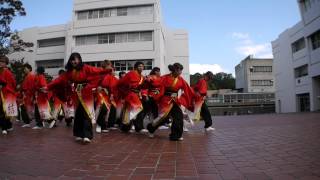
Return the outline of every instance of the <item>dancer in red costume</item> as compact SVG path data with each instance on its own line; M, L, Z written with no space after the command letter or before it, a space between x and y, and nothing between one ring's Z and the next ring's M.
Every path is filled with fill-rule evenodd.
M45 69L41 66L37 68L37 72L34 83L35 92L34 90L35 104L35 112L36 126L32 129L40 129L42 128L44 123L46 122L50 123L49 128L51 128L54 126L55 122L51 114L51 108L49 102L49 95L47 89L47 82L44 75Z
M49 90L64 87L68 84L73 84L74 88L72 92L73 101L75 106L75 116L73 128L73 134L76 138L76 141L82 141L86 143L89 143L93 137L92 127L95 122L95 117L93 95L93 89L97 88L95 83L97 82L95 78L100 78L100 75L111 73L111 70L107 70L90 66L83 63L80 53L72 53L69 58L66 68L67 72L49 84L48 87Z
M206 131L211 131L215 129L212 127L212 118L209 110L205 102L205 100L207 93L207 82L213 78L213 76L212 72L208 71L208 72L204 74L202 78L198 81L196 85L193 86L193 87L195 94L194 103L194 107L195 107L192 119L196 120L200 120L200 116L201 117L203 118L205 122L205 126L204 127Z
M143 120L144 116L143 107L141 100L141 89L143 89L144 82L145 78L141 74L144 69L144 64L141 62L136 62L134 66L134 70L133 70L126 74L123 78L119 80L118 87L119 92L121 97L125 98L124 99L124 105L122 115L121 131L128 132L131 128L132 124L134 125L136 132L140 132L143 128L144 130L143 124Z
M0 128L2 128L2 134L6 135L8 131L12 130L12 125L11 120L18 115L18 112L16 100L16 82L14 77L10 70L7 67L8 62L9 64L9 59L5 56L1 55L0 58Z
M167 66L172 73L162 76L161 79L162 88L160 92L162 95L159 101L159 111L158 109L159 114L157 118L151 123L147 127L149 131L151 137L153 137L153 133L155 132L157 128L167 122L170 116L172 120L171 133L169 136L170 140L174 141L183 140L182 136L183 132L183 114L180 106L182 105L192 111L193 106L192 103L193 91L184 79L180 76L184 67L179 63L175 63L172 65ZM178 93L179 89L183 91L183 99L178 98Z
M30 123L35 116L34 115L35 106L34 105L34 93L35 89L34 85L35 79L35 75L32 71L32 69L31 65L25 63L24 68L25 77L21 85L20 93L22 94L22 98L21 113L22 119L25 124L21 127L31 127Z

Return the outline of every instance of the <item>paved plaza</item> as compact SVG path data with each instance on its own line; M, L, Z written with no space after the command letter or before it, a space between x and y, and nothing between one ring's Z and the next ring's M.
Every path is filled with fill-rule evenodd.
M196 124L188 133L183 133L184 141L172 142L168 140L169 130L158 130L154 139L150 139L146 135L125 133L115 130L105 134L96 134L92 143L85 145L76 143L72 136L72 128L66 128L64 123L58 123L58 127L53 129L34 130L20 127L21 123L15 123L15 131L5 136L0 134L0 179L20 179L24 180L31 179L75 179L146 180L153 179L198 180L236 180L240 179L257 180L292 180L296 179L303 180L320 180L320 113L303 113L298 114L234 116L214 117L215 131L210 133L204 133L202 122Z

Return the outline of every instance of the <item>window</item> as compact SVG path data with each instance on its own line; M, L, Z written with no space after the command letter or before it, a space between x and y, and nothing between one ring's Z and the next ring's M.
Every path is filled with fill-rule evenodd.
M299 78L305 76L309 75L308 74L308 65L307 64L302 66L301 66L297 68L295 68L294 72L295 70L295 78Z
M79 46L87 44L86 43L86 36L79 36L77 37L76 38L76 46Z
M291 47L292 45L292 51L293 53L297 52L302 49L305 48L305 42L304 38L302 38L298 40L293 43L292 43Z
M128 42L138 42L139 41L139 37L140 33L136 32L137 33L128 33Z
M116 43L124 43L128 41L128 33L120 33L116 34Z
M108 44L108 39L109 41L108 36L108 34L102 34L98 36L98 44Z
M86 45L101 44L108 44L120 43L133 42L152 41L152 33L151 31L149 32L137 32L121 33L101 34L96 35L76 36L75 38L76 42L76 46Z
M50 60L44 60L36 61L36 66L39 67L41 66L45 68L62 68L64 65L64 59L54 59Z
M63 37L59 38L55 38L49 39L38 40L38 47L41 48L47 47L58 46L65 45L65 38Z
M126 61L115 61L114 63L114 67L116 71L126 71L127 70L126 65Z
M319 48L320 46L320 30L316 31L318 32L313 33L310 37L311 42L312 46L313 51L314 50Z
M272 66L253 66L253 72L272 72Z
M140 35L140 41L152 41L152 32L141 32Z
M273 86L273 80L251 80L251 85L254 86Z
M136 6L124 7L112 8L108 8L93 10L81 11L77 12L77 16L78 20L83 20L99 18L103 18L119 16L129 16L144 15L153 14L153 5L144 5L140 6Z
M115 43L115 34L109 34L109 44L111 44Z
M82 11L77 13L78 16L78 20L83 20L88 19L88 11Z
M305 12L309 10L311 7L311 1L309 0L301 0L301 3L303 8Z
M127 8L117 8L117 16L127 16L128 13Z

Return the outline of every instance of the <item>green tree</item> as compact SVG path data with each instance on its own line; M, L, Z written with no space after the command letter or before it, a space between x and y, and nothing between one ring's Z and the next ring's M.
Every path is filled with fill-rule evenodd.
M6 55L11 54L15 52L19 52L24 51L31 52L33 51L28 48L33 47L33 43L28 42L24 42L19 36L17 31L11 30L10 25L13 20L16 16L25 16L26 12L21 1L22 0L0 0L0 55ZM15 74L17 83L19 84L22 82L24 74L23 68L24 62L24 58L20 59L15 59L10 61L10 67L13 73Z
M223 72L219 72L221 73L214 74L213 79L207 82L208 86L208 90L226 89L235 89L235 78L231 75L233 74L228 74ZM202 76L200 73L197 73L193 75L190 75L190 84L193 85L197 83Z

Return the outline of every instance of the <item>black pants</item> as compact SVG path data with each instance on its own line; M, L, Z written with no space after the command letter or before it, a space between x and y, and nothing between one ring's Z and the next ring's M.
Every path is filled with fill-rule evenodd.
M136 132L140 132L143 128L144 130L143 123L144 118L146 115L146 111L144 106L143 109L143 110L139 112L135 119L134 119L128 124L121 124L121 130L125 132L128 132L131 128L132 124L134 125L135 129ZM143 106L147 105L145 103L145 102L142 102Z
M21 117L22 121L26 124L30 124L31 120L27 112L25 105L21 105L23 106L20 106Z
M203 128L207 128L211 126L212 126L212 118L209 110L206 104L204 102L202 105L200 114L202 118L203 118L205 122L205 127Z
M79 103L78 108L77 106L75 116L73 130L73 135L76 137L87 138L92 139L93 137L93 133L91 119L90 119L85 111L85 110L81 103Z
M114 127L114 126L116 123L116 107L113 106L115 105L111 105L110 110L110 111L107 124L107 128Z
M43 127L43 125L39 110L38 105L35 105L35 112L34 110L35 116L36 126L41 127Z
M147 127L150 133L154 133L158 127L168 122L168 118L171 117L172 119L172 121L171 132L169 136L170 140L176 141L180 139L178 138L181 138L183 133L183 114L180 108L177 104L174 104L167 117L163 119L161 119L159 123L156 124L156 126L152 125L152 123L148 124L148 127Z
M2 105L0 102L1 107L0 105L0 128L3 130L7 130L11 128L12 128L12 124L9 118L5 117L4 111L3 110ZM0 100L1 102L1 98Z
M99 114L97 118L97 125L99 125L103 131L104 130L107 128L107 123L105 119L108 112L107 108L104 104L100 107L100 111Z
M153 115L153 119L154 118L158 117L158 106L155 100L151 97L146 103L146 105L144 106L146 110L146 113L151 113Z

